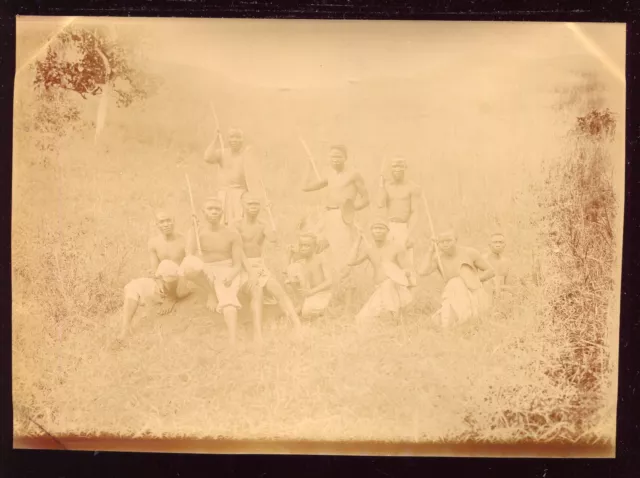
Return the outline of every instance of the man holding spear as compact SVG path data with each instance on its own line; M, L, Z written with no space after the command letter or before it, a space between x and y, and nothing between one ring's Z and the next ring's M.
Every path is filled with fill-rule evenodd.
M217 182L219 199L223 202L223 223L229 225L241 219L243 213L243 209L241 197L248 189L246 173L246 165L248 161L249 147L244 144L243 132L237 128L231 128L228 133L229 143L229 149L225 148L220 130L217 115L212 105L212 110L216 123L216 136L204 153L205 162L219 165Z
M389 240L407 250L407 259L413 268L413 259L414 235L418 221L417 211L420 198L420 189L418 185L410 181L406 177L407 162L404 158L396 157L391 160L391 181L386 181L382 175L378 203L379 209L386 209L389 231Z
M355 287L351 280L350 269L347 265L348 254L359 237L359 234L354 224L355 212L366 208L369 204L369 196L363 178L359 172L346 166L347 156L346 146L340 145L335 145L330 148L329 155L331 171L326 179L321 177L311 153L305 142L300 138L301 143L306 151L311 167L307 172L306 180L302 190L306 192L316 191L328 187L328 196L324 216L324 235L328 241L331 252L334 276L336 280L336 286L340 281L345 292L345 304L348 310L351 306ZM313 168L314 175L310 174Z

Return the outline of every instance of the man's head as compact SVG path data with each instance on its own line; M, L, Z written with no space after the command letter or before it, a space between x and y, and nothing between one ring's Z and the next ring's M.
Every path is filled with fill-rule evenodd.
M223 215L223 205L221 201L216 197L209 197L205 202L203 206L203 213L207 221L212 224L219 224L220 221Z
M303 232L299 234L298 245L298 250L300 255L305 258L311 257L315 252L317 244L317 239L316 235L310 232Z
M437 240L438 248L446 255L452 255L455 253L457 240L457 234L453 227L447 227L438 235Z
M387 222L385 218L381 217L377 217L372 220L370 226L371 232L373 239L377 242L383 242L386 238L389 231L389 227Z
M491 252L497 255L501 254L504 250L505 246L505 238L503 232L494 232L491 236L489 245Z
M163 210L158 210L155 214L156 221L156 225L159 231L165 236L170 236L174 231L174 219L167 211Z
M329 154L329 158L331 167L336 170L342 170L347 159L347 148L343 145L333 145L330 149Z
M238 128L232 128L229 130L228 137L229 145L232 150L236 152L242 148L244 141L244 136L242 131Z
M258 215L260 211L261 203L257 196L249 192L245 192L242 196L243 206L245 213L249 216L254 217Z
M407 168L407 163L405 158L399 157L394 157L391 162L391 171L393 179L397 181L400 181L404 179L405 172Z

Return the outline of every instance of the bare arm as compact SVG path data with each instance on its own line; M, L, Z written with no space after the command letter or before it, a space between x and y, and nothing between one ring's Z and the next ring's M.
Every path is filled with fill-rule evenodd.
M479 276L479 279L482 283L487 281L495 276L495 272L492 267L486 259L477 251L473 250L473 252L471 253L475 267L482 272Z
M275 243L277 240L277 234L276 230L272 228L271 224L263 223L263 233L268 242Z
M232 270L231 274L227 278L227 280L233 280L241 272L243 267L245 263L245 256L242 243L242 239L238 233L234 231L232 241L231 247L232 251Z
M193 226L189 230L187 234L185 247L186 255L196 255L198 254L196 238L195 237L195 232Z
M382 209L387 207L388 203L388 195L385 184L384 185L384 180L381 179L381 182L378 193L378 199L377 204L378 208Z
M153 239L150 239L148 243L148 247L150 267L150 271L152 275L154 275L159 265L160 261L157 255L157 251Z
M405 248L400 248L399 246L397 254L397 261L399 265L406 273L410 273L411 266L407 256L407 252Z
M221 150L216 148L216 143L218 142L219 136L217 133L215 138L210 144L205 151L204 156L204 161L208 163L215 164L219 164L221 160L222 154Z
M437 268L437 262L435 259L435 249L436 245L432 242L431 246L422 264L418 269L417 273L422 276L426 276L432 274Z
M370 203L369 194L366 188L365 182L360 173L355 173L353 178L354 184L359 195L359 201L354 201L354 209L357 211L361 210L367 207Z
M420 201L420 197L421 193L419 186L416 185L413 189L411 193L410 200L410 215L408 221L408 237L412 238L418 223L418 205Z
M351 267L356 266L360 264L369 258L369 252L366 248L361 254L358 254L362 240L362 235L358 239L352 248L350 252L349 256L347 260L347 266Z

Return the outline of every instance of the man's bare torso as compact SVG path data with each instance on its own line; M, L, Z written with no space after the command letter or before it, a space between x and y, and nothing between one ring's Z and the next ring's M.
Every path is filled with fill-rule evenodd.
M386 196L386 204L389 222L397 222L406 223L408 222L414 206L412 203L416 186L408 182L399 183L389 182L384 185Z
M333 170L328 175L327 179L328 185L328 191L327 206L331 208L336 208L341 207L346 201L355 201L357 194L357 188L355 182L356 171L352 170L345 170L339 173Z
M237 152L225 150L224 155L219 149L216 153L219 160L219 179L221 187L227 187L247 189L245 173L245 159L246 147Z
M185 251L186 244L185 237L181 234L175 234L172 240L168 240L160 233L159 235L152 237L149 242L149 250L155 253L159 262L166 260L170 260L180 265L186 254L186 249Z
M387 241L385 244L379 247L375 245L368 250L368 256L374 269L374 278L376 285L386 280L387 276L381 266L385 262L390 262L400 267L400 264L397 258L402 251L398 246Z
M315 287L322 283L326 280L325 274L325 270L323 258L319 255L315 255L308 260L305 260L302 262L303 266L303 272L306 280L310 288Z
M477 268L475 264L475 260L478 254L474 249L461 246L457 246L456 252L452 257L444 254L440 254L443 269L444 267L443 275L446 282L456 277L460 277L462 266L465 265L469 266L473 272L477 273Z
M200 241L202 252L202 260L207 263L222 261L227 260L232 258L233 244L238 238L237 233L226 227L222 226L213 231L209 226L203 226L200 231Z
M505 284L507 276L509 275L510 269L511 264L509 259L501 255L499 256L491 252L489 252L484 255L484 257L491 266L495 272L494 281L495 282L501 285Z
M263 246L265 238L265 226L262 222L258 221L251 223L244 221L239 221L234 224L235 228L239 233L242 240L244 252L247 258L256 258L262 256Z

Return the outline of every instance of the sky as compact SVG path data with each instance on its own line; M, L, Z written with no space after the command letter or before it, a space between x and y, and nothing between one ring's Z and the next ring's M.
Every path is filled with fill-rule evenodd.
M109 23L122 35L135 35L144 45L145 54L152 60L199 67L219 72L236 81L256 86L282 88L335 87L350 82L382 77L418 77L435 74L454 65L468 65L497 64L500 60L508 66L520 62L566 56L586 56L591 55L563 23L458 22L371 21L159 19L130 18L112 19L96 18L88 20L84 17L73 22ZM24 43L18 50L18 66L26 62L43 44L44 39L71 19L59 17L42 18L22 17L18 19L18 40ZM623 70L625 31L623 23L582 26L617 65Z

